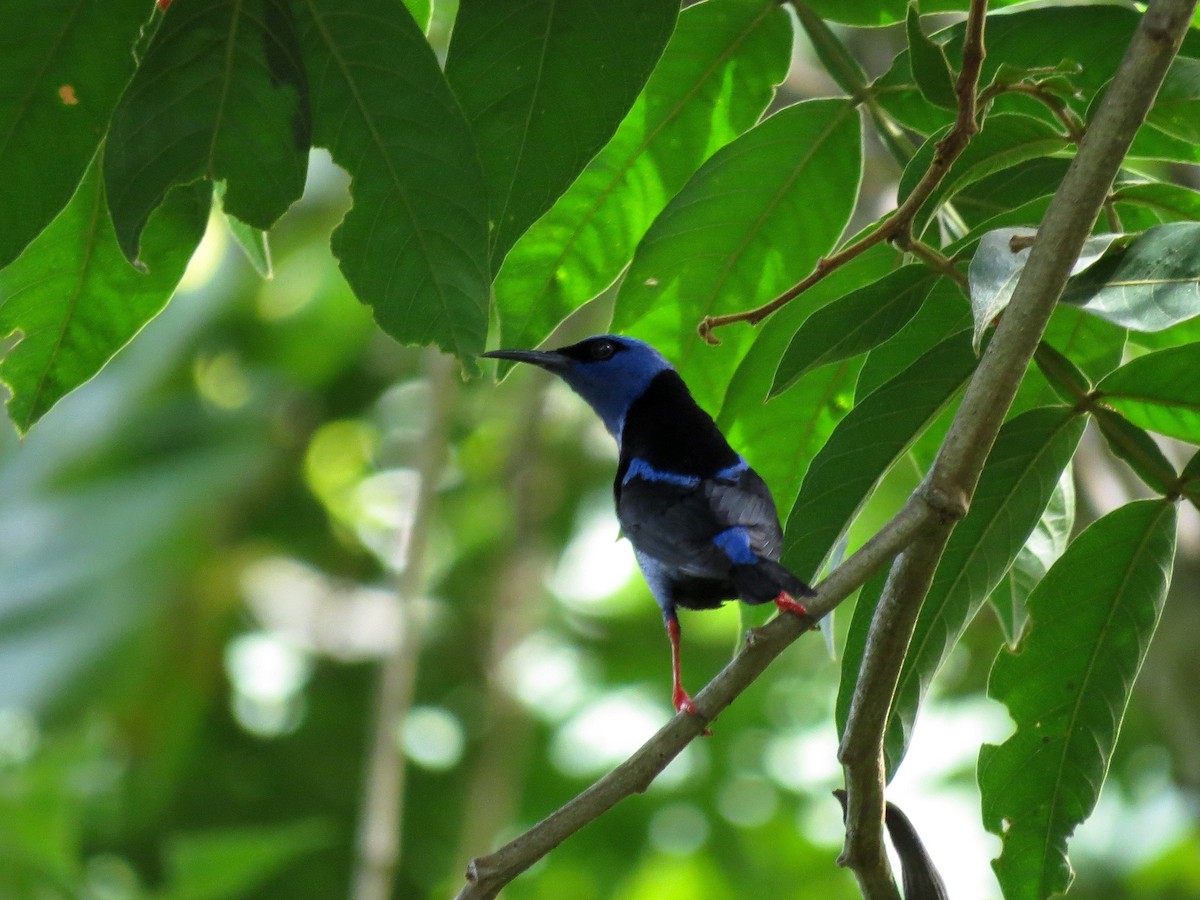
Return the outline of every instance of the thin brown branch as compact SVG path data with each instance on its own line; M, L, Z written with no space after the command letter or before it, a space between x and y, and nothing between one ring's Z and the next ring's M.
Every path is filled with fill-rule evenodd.
M986 0L972 0L967 22L962 65L956 84L958 103L955 124L936 146L933 160L909 195L874 231L830 256L821 258L812 273L768 303L754 309L718 316L706 316L697 327L702 339L711 344L720 343L712 332L717 328L740 322L756 325L828 276L872 247L888 241L904 243L911 238L912 223L918 211L941 183L978 130L976 94L980 72L985 55L983 36Z
M934 464L921 489L967 509L994 440L1075 262L1096 220L1139 124L1143 121L1191 19L1197 0L1157 0L1144 16L1108 92L1046 214L1014 295L969 385ZM865 897L896 897L881 851L884 778L883 737L899 674L925 592L953 523L924 530L896 562L875 614L840 753L846 769L849 806L844 860L854 867Z
M1062 98L1035 82L1015 82L1002 84L998 83L991 85L980 93L979 102L981 106L985 105L997 96L1006 93L1015 93L1030 97L1045 106L1061 125L1072 143L1077 144L1081 141L1085 130L1084 123Z
M472 860L467 869L467 882L458 895L458 900L479 900L494 897L501 888L571 835L628 796L645 790L658 774L785 649L813 626L813 622L831 611L914 539L920 532L945 513L914 496L884 528L820 583L818 596L807 603L811 616L806 620L790 615L779 616L761 628L748 631L744 648L694 699L699 715L678 714L629 759L537 825L492 854Z
M436 492L447 453L449 417L456 385L453 358L429 351L427 369L431 395L429 417L416 466L420 485L402 569L396 576L394 588L399 617L396 643L380 665L358 829L354 900L386 900L390 897L393 878L400 856L405 773L404 760L396 741L397 727L402 724L412 703L422 626L419 611L414 608L423 586L428 538L435 508Z

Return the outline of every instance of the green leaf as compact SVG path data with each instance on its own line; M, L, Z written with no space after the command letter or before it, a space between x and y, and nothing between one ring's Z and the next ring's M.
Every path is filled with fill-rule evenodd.
M205 178L226 182L222 203L227 213L255 228L266 230L303 193L311 134L308 91L290 6L281 0L195 0L172 9L162 22L113 115L104 157L104 171L109 207L121 247L130 261L137 261L141 230L171 188Z
M743 358L729 384L717 421L729 440L769 484L779 509L790 508L809 463L853 404L854 387L861 363L850 359L806 374L785 394L765 403L778 363L798 323L813 310L851 290L854 286L878 280L895 267L899 258L893 249L880 243L842 267L769 318L761 327L750 351Z
M1071 163L1069 159L1053 157L1037 157L984 177L957 192L954 199L954 210L972 230L998 215L1004 214L1039 198L1049 198L1057 189ZM1040 220L1040 215L1026 223L1033 224Z
M983 235L970 263L968 275L974 324L973 344L978 351L984 333L1010 302L1031 251L1036 229L1017 227L996 229ZM1121 234L1100 234L1087 239L1071 270L1073 274L1084 271L1099 261Z
M1163 222L1200 220L1200 192L1184 186L1160 182L1144 182L1133 184L1126 184L1119 187L1112 194L1113 201L1118 204L1129 203L1145 206L1154 211Z
M793 337L777 369L769 396L775 396L788 389L804 374L823 365L867 352L893 336L917 313L939 276L924 265L915 264L906 266L817 310L804 321Z
M270 249L267 232L250 226L238 219L225 213L223 217L230 234L248 262L262 278L269 279L273 277ZM224 213L223 204L226 183L219 181L214 184L214 194Z
M540 343L564 317L610 285L630 261L637 243L663 208L711 154L755 123L774 95L774 86L785 77L791 56L791 28L786 12L771 0L709 0L681 11L677 28L650 80L611 140L545 216L536 222L508 253L494 286L503 345L525 348Z
M1073 876L1066 855L1067 839L1095 806L1135 680L1161 613L1174 556L1176 515L1174 503L1152 500L1131 503L1101 518L1078 537L1037 586L1029 600L1031 624L1017 652L1001 651L991 671L988 694L1006 704L1017 731L1001 745L981 747L978 772L985 826L1003 839L1002 853L993 864L1006 898L1042 898L1067 889Z
M909 60L913 78L925 99L937 106L952 110L957 108L957 96L955 90L956 77L941 45L933 41L922 32L916 1L907 6L906 31L910 56Z
M103 186L98 159L66 208L15 262L0 272L0 336L18 335L19 341L0 362L0 376L11 390L7 413L18 428L24 432L66 394L88 380L165 305L179 281L208 221L211 191L206 183L173 190L148 224L145 234L145 273L131 267L123 255L105 208Z
M982 132L976 135L951 168L949 172L923 205L914 221L914 228L917 233L923 232L941 204L951 199L957 192L987 176L1029 160L1050 155L1070 148L1070 142L1054 125L1029 116L999 113L987 117ZM920 148L906 167L900 179L898 197L902 203L911 193L934 159L937 143L946 135L944 130L931 136Z
M1149 353L1133 360L1105 377L1097 386L1097 397L1139 427L1195 444L1200 444L1200 358L1200 342Z
M1064 291L1062 301L1079 305L1091 313L1136 331L1158 331L1200 314L1200 223L1182 222L1152 228L1140 235L1121 253L1111 254L1083 276L1072 280Z
M854 208L862 168L860 120L853 106L842 100L812 100L783 109L713 155L664 209L641 241L616 299L614 329L649 340L677 365L701 405L715 407L754 335L746 328L725 328L720 334L722 347L707 348L697 336L696 325L705 316L758 306L799 281L831 250Z
M1015 647L1023 632L1028 618L1027 601L1032 591L1052 565L1066 551L1075 520L1075 494L1073 468L1068 464L1058 481L1045 510L998 587L990 595L989 600L1003 628L1006 641L1010 647Z
M1164 495L1171 494L1178 477L1174 467L1148 433L1111 410L1099 408L1091 412L1110 450L1121 459L1153 490Z
M940 279L935 284L926 302L911 320L893 337L869 353L862 368L855 390L856 401L860 401L911 365L931 347L970 325L970 315L963 294L957 285L948 279Z
M818 571L823 559L860 509L878 480L965 384L977 363L966 332L961 332L936 345L905 370L859 402L838 425L808 468L798 497L787 518L782 562L802 577L809 577Z
M796 0L791 5L818 58L829 75L852 98L866 95L867 76L858 61L843 42L809 4Z
M1050 344L1043 340L1039 344L1035 352L1035 361L1039 370L1047 380L1057 396L1058 400L1069 406L1074 406L1087 399L1092 389L1092 384L1084 372L1077 367L1070 359L1053 348Z
M100 4L87 0L0 0L0 120L0 208L0 268L6 266L47 226L73 196L100 142L117 101L134 68L133 46L152 6L142 0L114 0Z
M489 195L492 269L496 270L513 244L555 201L610 138L642 88L671 35L679 9L677 0L610 0L604 3L563 3L522 0L462 0L458 10L446 64L446 76L458 98L475 135Z
M1175 137L1192 144L1200 143L1200 60L1179 56L1173 60L1146 120L1150 124Z
M807 5L820 17L827 20L846 24L871 27L893 24L904 20L906 9L906 0L882 0L872 3L846 3L839 0L807 0Z
M332 246L345 277L360 300L371 305L381 327L402 343L435 344L469 361L484 349L488 320L489 282L486 189L471 132L440 71L434 53L400 0L349 4L335 0L304 0L295 9L312 96L315 144L329 148L334 161L350 172L353 206L333 235Z
M1061 474L1073 455L1087 420L1067 407L1049 407L1029 411L1008 422L1001 429L978 484L969 513L953 531L921 610L900 674L886 732L885 750L888 772L893 774L905 754L920 705L933 678L969 623L1012 564L1045 511Z
M249 895L299 858L331 843L332 833L327 824L318 819L264 827L226 828L207 832L180 834L167 838L165 850L168 884L165 900L216 900Z

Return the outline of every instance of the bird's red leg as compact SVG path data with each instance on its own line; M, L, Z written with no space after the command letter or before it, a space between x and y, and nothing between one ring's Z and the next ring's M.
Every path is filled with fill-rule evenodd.
M667 632L671 643L672 659L673 693L673 703L676 711L685 711L693 715L697 714L697 710L682 685L680 659L680 628L678 622L675 618L669 618L666 623Z
M781 591L779 595L773 601L777 607L781 612L790 612L798 616L807 617L809 614L805 606L785 591Z
M677 712L685 712L691 715L700 715L688 694L682 686L680 660L680 629L677 619L672 616L666 619L666 628L671 643L672 655L673 703ZM706 727L703 733L707 736L711 736L711 731Z

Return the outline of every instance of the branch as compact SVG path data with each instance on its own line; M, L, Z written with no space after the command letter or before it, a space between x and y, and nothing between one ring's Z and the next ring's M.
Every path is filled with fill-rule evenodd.
M1063 181L1050 204L1010 304L971 381L933 467L919 491L946 498L946 506L968 507L989 451L1075 262L1096 220L1136 132L1149 109L1190 22L1197 0L1157 0L1141 20L1119 69ZM895 563L875 614L840 753L846 772L849 806L844 862L854 867L866 897L896 897L882 844L884 766L883 737L891 701L922 600L952 526L949 521L922 533Z
M813 272L797 284L766 304L755 309L718 316L706 316L697 326L702 340L714 345L720 342L712 333L716 328L743 321L755 325L870 248L887 241L905 244L911 241L912 222L920 208L942 182L952 166L978 131L976 93L985 52L983 44L983 22L986 10L986 0L972 0L967 22L962 65L956 84L958 102L955 124L938 143L931 164L910 194L873 232L830 256L819 259Z
M630 758L538 824L491 855L472 860L467 867L467 882L458 895L458 900L478 900L495 897L498 891L567 838L628 796L644 791L659 773L779 656L786 648L872 576L942 514L922 497L914 497L866 544L831 573L819 586L818 596L805 603L811 615L806 619L791 615L778 616L764 626L747 632L744 648L693 700L700 715L678 714Z
M357 858L354 891L354 900L386 900L391 896L394 874L399 858L405 776L404 760L396 741L396 727L404 721L412 700L421 635L420 619L414 607L422 587L425 571L424 565L436 495L448 448L448 424L455 386L453 358L432 352L427 357L427 372L431 390L429 418L421 444L421 455L417 462L419 490L402 569L395 579L395 597L399 615L397 641L382 663L379 674L357 836Z

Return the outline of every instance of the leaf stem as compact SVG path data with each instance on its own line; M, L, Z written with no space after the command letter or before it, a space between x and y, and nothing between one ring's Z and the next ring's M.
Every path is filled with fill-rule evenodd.
M909 195L873 232L830 256L819 259L812 273L768 303L754 309L718 316L707 316L698 324L698 333L708 344L719 344L713 330L738 322L755 325L870 248L890 240L903 246L912 241L912 222L921 207L943 181L950 169L979 129L976 95L980 73L985 54L983 35L986 0L972 0L967 22L962 65L955 87L958 104L955 124L938 143L930 165Z

